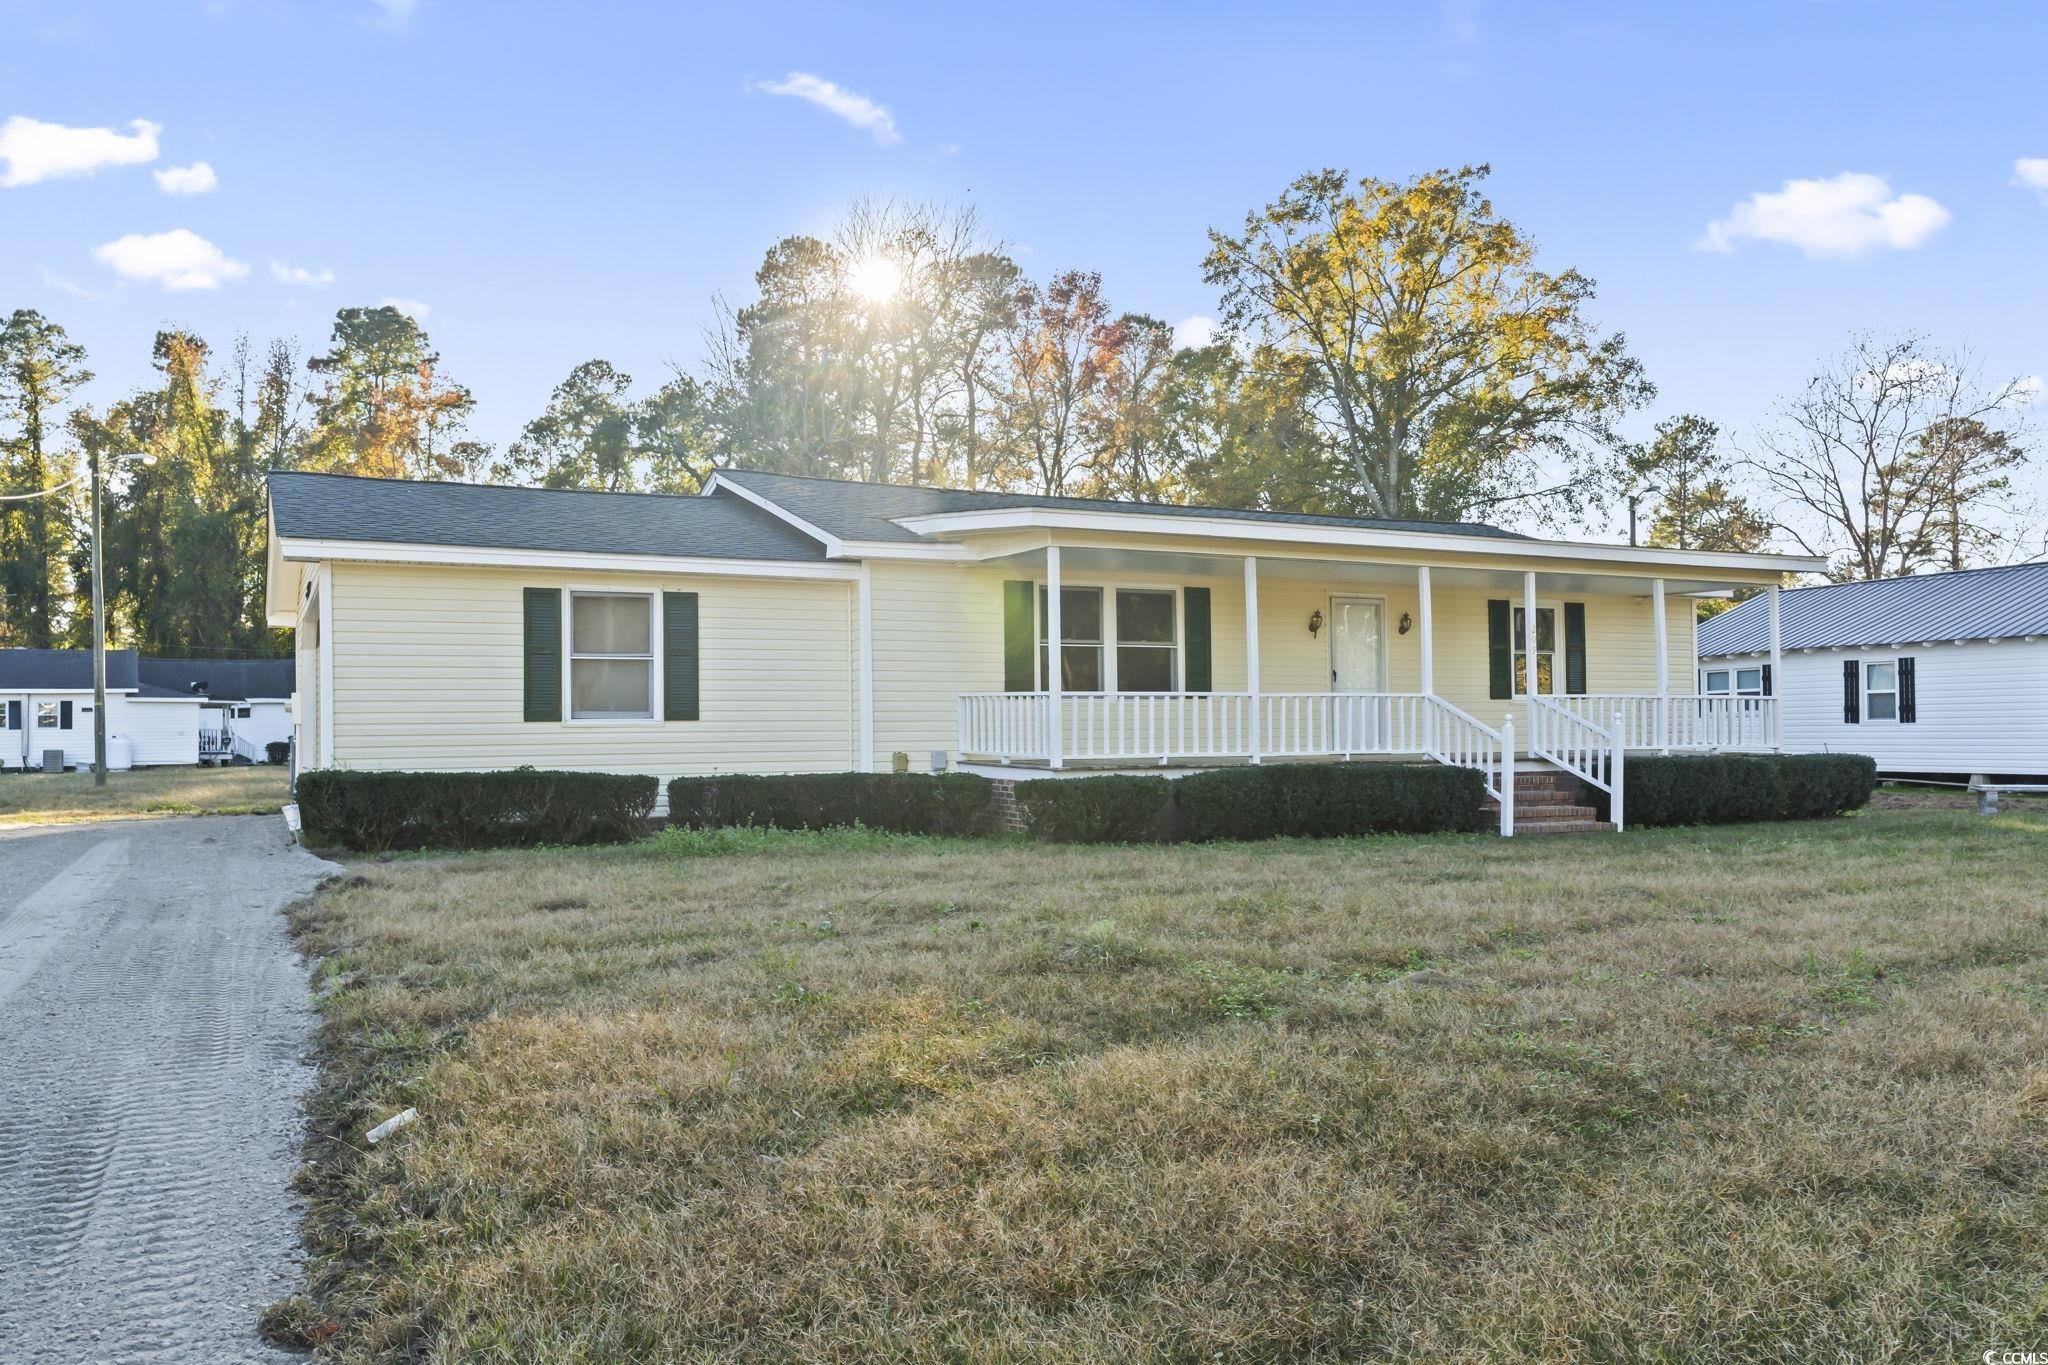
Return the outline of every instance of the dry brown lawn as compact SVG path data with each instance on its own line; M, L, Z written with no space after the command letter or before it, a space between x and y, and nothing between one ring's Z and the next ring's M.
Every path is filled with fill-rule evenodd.
M1195 1360L1930 1361L2048 1342L2048 815L1886 812L1827 822L1508 842L1482 836L1153 849L1063 849L861 836L680 835L628 849L366 862L297 915L305 946L320 955L326 1056L306 1183L315 1256L311 1301L283 1314L341 1360ZM372 1150L362 1131L407 1105L422 1119Z
M280 764L224 767L155 767L108 773L107 787L95 788L90 771L59 774L0 772L0 826L45 823L67 823L177 815L275 813L288 798L289 770Z

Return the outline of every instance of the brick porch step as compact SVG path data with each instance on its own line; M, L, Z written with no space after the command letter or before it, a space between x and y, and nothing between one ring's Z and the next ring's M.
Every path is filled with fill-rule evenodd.
M1586 819L1526 821L1517 816L1514 832L1515 836L1566 834L1597 832L1613 832L1615 827L1611 822Z

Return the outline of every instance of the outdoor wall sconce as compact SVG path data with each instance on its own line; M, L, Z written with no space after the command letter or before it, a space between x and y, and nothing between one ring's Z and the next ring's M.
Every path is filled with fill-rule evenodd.
M1412 628L1413 623L1411 614L1404 612L1398 621L1398 633L1402 635L1408 634Z
M1313 638L1318 635L1324 623L1324 616L1320 609L1312 610L1312 612L1308 620L1308 627Z

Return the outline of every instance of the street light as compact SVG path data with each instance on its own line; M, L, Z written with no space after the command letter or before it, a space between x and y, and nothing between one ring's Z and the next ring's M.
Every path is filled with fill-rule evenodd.
M105 679L105 634L101 506L103 484L98 448L92 445L89 449L91 492L91 562L93 629L94 737L95 745L94 786L103 788L107 782L107 745ZM127 452L113 456L117 462L153 465L157 457L145 452Z
M1639 501L1662 491L1655 485L1645 487L1627 496L1628 511L1629 545L1634 548L1638 545L1637 528L1637 509Z

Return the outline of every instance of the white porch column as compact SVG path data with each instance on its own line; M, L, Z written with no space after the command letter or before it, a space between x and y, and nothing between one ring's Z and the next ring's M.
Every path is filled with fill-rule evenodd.
M1246 689L1250 696L1249 734L1250 760L1254 765L1261 762L1262 738L1261 731L1259 618L1258 613L1257 562L1255 557L1247 556L1244 561L1244 611L1246 650Z
M870 562L864 559L860 562L857 589L857 697L859 713L857 730L859 749L854 770L867 773L874 771L874 709L872 603ZM962 738L956 725L956 746Z
M1532 570L1524 573L1525 628L1524 633L1525 663L1525 697L1533 697L1540 692L1540 680L1538 666L1537 631L1536 575ZM1528 743L1533 754L1539 735L1536 709L1533 702L1525 702L1528 726ZM1554 622L1554 628L1561 630L1563 622Z
M1420 671L1419 690L1425 694L1434 694L1433 622L1432 583L1430 566L1418 566L1418 583Z
M1782 748L1782 704L1779 698L1782 694L1782 652L1780 598L1780 584L1774 581L1766 589L1768 608L1768 630L1771 680L1771 699L1768 703L1772 718L1770 740L1774 750Z
M1670 680L1669 673L1668 636L1665 579L1658 578L1653 581L1653 613L1658 697L1654 741L1661 752L1669 752L1668 725Z
M1050 768L1058 769L1063 766L1062 704L1063 638L1061 606L1062 584L1060 548L1050 543L1046 550L1046 633L1047 645L1045 686L1047 711L1047 757Z

